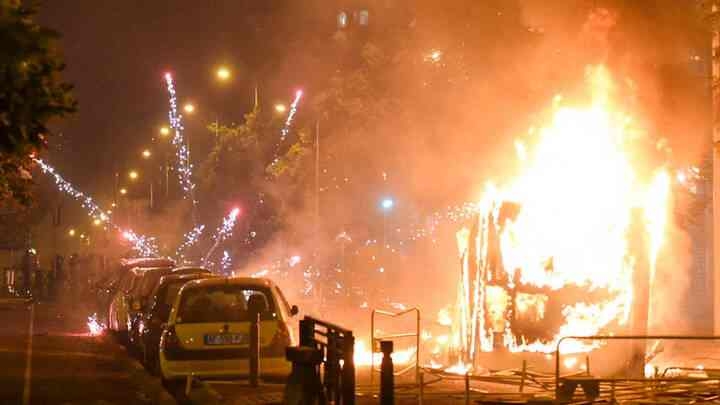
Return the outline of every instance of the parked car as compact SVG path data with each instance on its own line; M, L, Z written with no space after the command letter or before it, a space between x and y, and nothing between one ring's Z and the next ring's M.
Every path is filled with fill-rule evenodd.
M159 365L158 358L158 354L160 339L163 331L167 324L172 306L182 286L189 281L212 277L214 275L201 272L202 273L180 274L170 274L162 277L152 294L147 310L143 311L137 323L139 349L144 365L153 373L157 373Z
M108 328L117 334L121 341L127 341L129 337L130 325L133 315L142 309L143 302L150 293L155 281L159 279L162 275L168 274L172 271L172 267L142 268L137 267L132 269L122 277L108 309Z
M258 278L210 278L191 281L182 286L172 306L166 327L162 333L159 348L159 372L164 381L186 378L189 374L199 378L224 378L245 377L249 375L249 337L252 313L260 313L260 365L261 375L286 375L291 368L285 357L285 348L293 343L289 321L298 311L296 306L290 307L279 288L269 280Z
M139 322L151 304L153 295L162 277L170 274L177 275L201 274L208 275L212 273L209 270L199 267L181 267L177 268L165 268L151 269L143 274L142 279L133 289L130 293L132 310L128 312L128 342L132 349L140 350L140 337Z
M122 259L117 265L113 267L104 275L100 277L94 284L94 293L95 297L96 311L100 319L103 324L109 324L108 315L110 303L117 294L122 278L126 274L133 268L172 267L176 264L170 259L156 258L133 258L131 259Z

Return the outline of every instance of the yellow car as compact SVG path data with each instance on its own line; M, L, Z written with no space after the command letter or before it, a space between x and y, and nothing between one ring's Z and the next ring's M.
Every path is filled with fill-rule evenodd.
M210 278L187 282L179 291L160 339L159 356L160 373L163 380L182 379L191 375L196 378L243 378L249 376L250 326L251 312L260 313L260 351L259 376L287 376L292 365L285 359L285 348L295 342L287 321L299 311L296 306L290 307L279 288L269 280L256 278Z

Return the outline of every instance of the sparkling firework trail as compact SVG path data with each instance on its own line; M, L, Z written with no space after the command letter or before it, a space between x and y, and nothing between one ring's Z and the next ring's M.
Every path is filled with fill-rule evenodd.
M232 259L230 255L226 249L223 253L220 264L221 265L221 269L224 274L229 274L230 272L230 268L232 265Z
M205 229L205 225L199 225L194 228L190 231L185 234L183 238L183 242L177 249L175 255L179 263L184 262L184 251L195 244L199 239Z
M297 111L298 105L303 95L303 91L299 89L296 93L295 98L291 105L286 121L281 131L281 141L284 141L287 137L289 133L292 122Z
M110 220L107 215L91 197L78 190L69 182L56 172L55 168L38 158L32 159L39 165L44 174L48 174L53 177L58 190L68 195L72 198L80 203L82 207L88 211L88 215L106 221Z
M176 149L178 180L184 192L184 198L191 200L193 205L198 204L194 197L194 193L195 185L192 180L192 164L190 161L190 155L187 143L183 135L184 129L182 122L182 116L178 111L176 91L172 75L168 72L165 76L169 97L169 104L170 108L168 113L170 124L175 133L172 140L172 144Z
M113 223L109 215L96 203L92 197L76 189L70 182L66 180L57 172L55 168L42 160L37 158L32 158L36 162L44 173L52 176L58 189L80 203L82 207L88 211L88 215L102 221L114 229L122 231L119 226ZM132 235L132 239L125 237L134 244L133 248L142 255L150 257L158 256L159 252L154 240L156 239L136 234L132 231L126 231L122 233Z
M235 225L240 212L240 208L234 208L223 220L222 226L218 227L213 237L214 243L201 262L206 263L212 254L216 250L220 243L232 236L233 229Z
M134 245L134 250L144 257L159 257L159 247L158 249L156 238L136 234L133 230L126 230L122 232L123 237Z

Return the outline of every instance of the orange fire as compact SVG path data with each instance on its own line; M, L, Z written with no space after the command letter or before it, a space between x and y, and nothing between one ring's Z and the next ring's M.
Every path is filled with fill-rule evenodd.
M464 263L458 290L458 303L453 320L453 349L464 354L465 359L472 359L478 351L490 351L501 346L511 351L553 352L559 337L576 335L587 336L607 331L609 327L627 325L633 301L633 272L638 261L631 248L631 225L639 220L646 240L650 276L654 274L656 258L664 241L671 178L665 167L647 168L649 159L641 154L636 146L642 135L631 117L621 111L613 101L614 83L605 67L593 67L588 71L590 102L582 106L565 106L562 97L555 97L552 117L546 124L530 131L527 141L515 143L520 168L513 180L501 186L488 184L478 206L479 214L474 233L467 227L458 232L458 243ZM570 288L602 295L600 300L578 300L561 306L561 324L549 338L530 341L512 329L509 317L529 325L544 321L553 295ZM561 347L568 353L587 351L593 348L592 343L568 342ZM500 253L494 260L491 253L494 249Z

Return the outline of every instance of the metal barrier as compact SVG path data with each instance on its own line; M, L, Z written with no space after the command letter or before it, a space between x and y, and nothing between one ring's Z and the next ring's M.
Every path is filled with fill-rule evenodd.
M405 368L395 373L395 375L400 375L405 373L414 368L415 370L415 383L420 384L420 341L421 337L420 320L421 320L420 311L416 306L397 313L375 309L371 312L371 331L370 335L371 339L371 354L370 383L373 385L375 369L374 354L381 340L389 340L414 337L416 343L415 364ZM413 312L416 312L416 329L415 333L401 333L384 335L379 337L375 336L375 319L376 315L380 315L393 318L400 317Z
M307 390L300 395L306 398L314 397L319 403L331 402L336 404L355 405L355 367L353 358L355 339L352 331L330 323L306 315L300 322L300 348L288 348L288 359L293 361L293 372L296 376L301 390ZM322 381L318 370L321 363L323 368ZM303 355L302 350L308 351Z
M555 402L570 402L578 385L582 388L588 401L593 401L601 396L601 383L610 383L610 399L614 402L621 389L618 384L629 384L638 383L642 384L653 383L660 384L664 383L693 384L710 381L716 381L720 383L720 377L708 378L671 378L665 377L667 368L659 378L596 378L589 375L589 356L586 360L586 375L561 378L560 373L561 356L560 345L566 340L626 340L630 341L647 340L679 340L702 341L715 341L720 340L720 336L656 335L631 335L619 336L599 335L597 336L569 336L563 337L558 341L555 352ZM657 392L660 385L649 387L642 385L636 391L651 394ZM624 386L622 388L626 391L635 389ZM682 369L679 367L669 367L669 369ZM709 389L708 385L703 385L705 390Z

